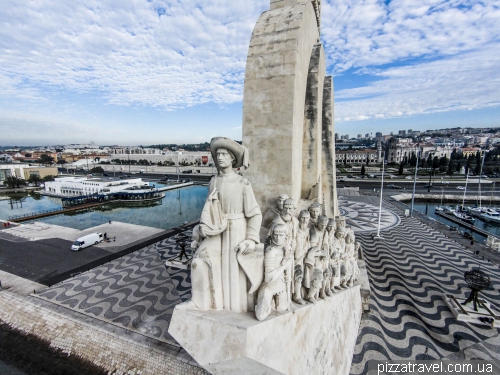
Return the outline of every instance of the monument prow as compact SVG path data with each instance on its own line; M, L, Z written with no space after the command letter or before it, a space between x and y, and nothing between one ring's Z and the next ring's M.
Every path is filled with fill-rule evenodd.
M321 10L321 1L285 0L271 2L271 10L263 13L257 22L251 38L245 75L243 118L243 144L252 151L252 169L244 173L253 186L258 203L264 215L273 206L277 195L284 193L297 201L308 198L320 175L328 168L334 167L334 141L332 136L326 143L322 138L334 133L332 95L325 95L325 81L327 91L331 86L331 76L326 83L326 62L324 48L320 41L319 23ZM335 180L328 169L329 178L322 178L318 201L325 204L325 214L329 216L339 216L335 204ZM327 196L323 203L323 190Z

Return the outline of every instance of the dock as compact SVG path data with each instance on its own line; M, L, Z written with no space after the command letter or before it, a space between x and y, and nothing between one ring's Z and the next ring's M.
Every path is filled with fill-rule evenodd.
M486 237L491 236L496 237L494 238L500 239L498 235L493 234L466 222L462 221L451 215L449 215L443 212L436 212L436 215L440 216L459 225L468 229L473 232L480 234Z

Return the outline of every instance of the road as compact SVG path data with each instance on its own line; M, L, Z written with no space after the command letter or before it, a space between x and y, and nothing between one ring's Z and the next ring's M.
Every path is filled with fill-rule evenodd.
M337 188L350 187L358 187L362 190L380 190L381 181L378 179L346 179L343 181L337 181ZM393 194L398 191L407 193L412 191L413 187L413 180L402 180L390 179L388 180L384 180L384 191L391 191ZM443 184L440 182L436 182L430 190L431 193L438 194L449 194L464 195L464 189L457 189L458 186L463 187L466 185L461 183ZM500 184L495 184L494 189L492 184L484 185L482 182L481 187L481 195L485 196L489 196L493 193L493 197L500 195ZM479 184L477 183L467 183L467 195L477 195ZM430 191L425 187L429 182L417 181L416 190L417 193L422 193ZM390 186L394 185L402 189L395 189Z

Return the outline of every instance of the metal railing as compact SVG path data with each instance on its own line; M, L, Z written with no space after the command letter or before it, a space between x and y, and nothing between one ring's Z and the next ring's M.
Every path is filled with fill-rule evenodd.
M9 216L9 220L14 220L29 217L33 217L37 216L51 213L56 212L62 211L62 208L55 208L57 209L46 210L35 212L25 213L25 214Z

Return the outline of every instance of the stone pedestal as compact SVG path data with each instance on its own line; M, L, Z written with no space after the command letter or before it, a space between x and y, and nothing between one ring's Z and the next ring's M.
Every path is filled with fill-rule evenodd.
M360 292L360 286L356 285L314 305L309 304L299 307L293 312L286 312L281 314L273 313L265 321L259 322L252 313L236 313L225 311L184 310L181 305L175 309L168 331L182 347L204 368L212 374L243 374L247 375L278 374L326 374L345 375L349 374L354 349L362 311Z
M467 300L464 298L457 298L452 295L447 294L443 294L443 300L457 320L475 324L480 324L490 326L494 328L500 327L500 316L497 311L492 310L489 302L483 299L479 299L478 311L474 311L472 302L465 305L461 305Z

